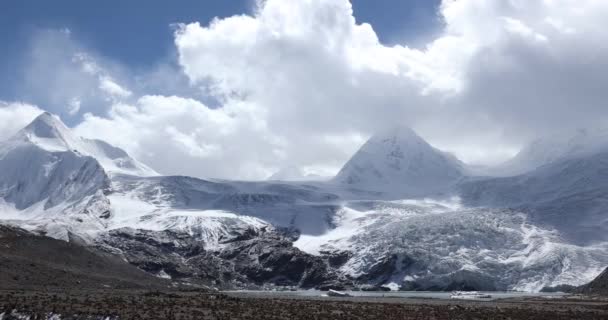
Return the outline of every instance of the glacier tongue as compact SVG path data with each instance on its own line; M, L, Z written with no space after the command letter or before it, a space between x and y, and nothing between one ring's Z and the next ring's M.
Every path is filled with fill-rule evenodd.
M573 245L563 242L556 231L540 228L530 224L523 213L502 209L464 208L456 200L436 202L428 199L424 200L388 201L353 201L346 204L335 220L336 228L327 234L316 236L303 235L293 245L312 254L340 253L349 257L340 267L341 272L363 283L382 284L393 283L410 290L457 290L461 289L538 291L545 286L552 286L565 283L579 285L591 280L608 264L608 242L585 247Z

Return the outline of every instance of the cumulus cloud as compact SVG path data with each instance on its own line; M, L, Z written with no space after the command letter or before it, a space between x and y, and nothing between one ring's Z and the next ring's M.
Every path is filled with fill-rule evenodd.
M131 96L132 92L122 87L115 82L110 77L104 76L99 77L99 89L100 89L111 97L114 98L126 98Z
M600 40L608 35L604 20L599 18L608 14L608 3L601 1L565 1L545 1L533 4L515 1L502 10L511 17L501 19L506 22L502 35L493 41L486 40L472 56L471 61L466 67L467 90L462 94L459 103L466 106L461 108L463 114L485 114L491 122L502 126L514 136L532 136L540 134L548 134L583 127L605 126L607 114L603 105L607 97L601 85L607 80L608 48Z
M103 67L99 66L94 57L93 57L86 53L81 51L73 53L72 62L85 74L93 77L97 83L97 87L104 96L104 98L114 101L131 96L132 92L118 84L108 73Z
M74 129L79 135L90 137L100 137L112 144L124 148L143 162L150 165L162 173L212 177L237 177L252 179L268 175L270 169L276 162L274 151L277 142L269 134L261 116L247 104L237 103L226 105L220 109L212 109L196 100L172 96L143 96L137 100L135 104L115 104L107 117L100 117L89 114L85 115L85 120Z
M397 124L410 125L434 145L453 152L466 161L474 163L497 163L514 154L523 144L537 136L584 127L606 126L605 102L608 96L602 85L608 80L608 47L605 42L608 31L604 17L608 14L608 2L587 0L526 1L522 0L444 0L437 13L444 19L444 30L424 46L386 45L381 43L371 25L357 23L348 0L306 0L296 1L266 0L251 14L180 25L174 36L181 76L170 62L148 73L149 77L130 74L137 81L131 82L102 58L85 54L77 57L78 72L86 74L63 99L82 99L80 112L88 113L76 128L80 134L104 139L123 148L161 172L209 177L261 179L285 167L295 166L309 173L325 175L335 172L370 134L383 127ZM79 92L89 92L81 87L92 88L105 97L106 112L92 112ZM141 83L155 84L141 91ZM54 77L72 79L70 73Z
M23 103L11 103L3 101L0 101L0 141L5 140L13 136L16 132L24 127L28 124L44 111L38 108L38 107Z

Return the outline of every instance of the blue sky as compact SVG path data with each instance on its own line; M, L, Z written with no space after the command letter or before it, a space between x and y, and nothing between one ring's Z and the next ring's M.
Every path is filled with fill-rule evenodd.
M30 0L5 0L0 2L0 41L3 45L0 55L0 68L2 68L2 80L19 79L19 61L26 52L34 34L43 30L51 29L56 30L67 28L71 31L72 37L87 48L105 57L119 62L132 68L145 68L171 57L174 51L171 23L200 21L204 25L215 17L223 17L251 12L254 5L254 0L207 1L191 0L170 1L152 0L133 0L129 1L117 0L91 1L69 0L46 1ZM383 42L388 44L405 43L415 46L424 38L438 31L441 25L436 13L439 0L352 0L354 13L358 21L371 23ZM9 88L19 84L14 81L9 81L0 94L5 95L16 95Z
M129 1L117 0L91 1L69 0L46 1L32 0L5 0L0 3L0 39L5 47L0 54L3 62L25 49L32 33L40 29L56 29L69 28L75 37L89 48L134 67L151 64L170 55L173 49L172 40L172 31L169 25L173 23L198 21L205 24L215 17L223 17L251 12L254 4L253 0L206 1L194 0L165 1L161 0L133 0ZM371 23L383 42L392 44L399 42L415 42L440 29L440 22L435 10L440 0L352 0L354 13L358 21Z
M54 56L39 63L46 64L56 64L56 60L73 55L73 50L81 49L119 67L124 75L122 81L135 87L137 93L175 94L200 99L210 105L215 104L197 90L189 90L186 78L179 71L176 61L172 24L198 22L206 26L215 16L220 18L240 14L250 14L254 10L255 0L206 1L192 0L169 1L153 0L115 0L93 1L67 0L48 1L28 0L0 0L0 41L3 45L0 56L0 100L32 103L59 114L70 124L77 123L84 112L100 113L107 102L96 99L84 99L81 113L70 115L65 112L65 101L57 99L49 90L40 90L45 81L53 81L54 66L32 66L32 56L46 41L45 54ZM366 22L371 24L384 44L400 43L415 46L421 45L441 29L442 24L437 15L438 0L352 0L354 15L359 23ZM171 69L173 75L172 86L166 83L152 84L153 88L136 88L134 76L147 77L149 72L156 72L160 64L164 70ZM70 41L49 33L69 29Z

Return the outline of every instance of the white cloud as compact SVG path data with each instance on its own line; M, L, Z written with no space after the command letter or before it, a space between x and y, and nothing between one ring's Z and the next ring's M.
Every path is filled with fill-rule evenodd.
M89 54L77 55L78 72L88 75L85 80L68 82L79 93L69 95L79 97L93 86L113 105L107 114L88 115L76 129L83 134L101 138L122 147L163 173L228 178L263 178L285 167L296 166L308 172L326 174L337 169L371 133L384 126L400 123L410 125L435 145L454 152L461 158L474 163L496 163L514 153L521 145L535 136L579 127L605 126L608 114L604 106L608 96L603 84L608 82L608 47L603 40L607 35L608 2L588 0L527 1L523 0L444 0L439 13L445 21L444 31L420 50L403 45L387 46L379 42L372 25L356 23L348 0L262 1L254 14L217 19L206 25L195 23L180 26L174 35L179 63L190 82L206 99L196 100L175 96L183 85L142 95L105 63L100 63ZM150 80L140 80L163 85L184 81L167 66L150 73ZM220 106L211 108L201 101L217 101ZM83 112L90 112L83 98Z
M68 106L69 106L68 113L68 114L73 115L77 114L80 110L81 106L81 101L80 99L75 97L70 100Z
M132 92L124 88L119 85L111 78L107 76L101 76L99 79L99 89L100 89L111 97L114 98L126 98L131 96Z
M132 93L129 87L131 75L127 68L108 59L104 59L101 55L92 53L72 38L72 34L63 30L35 30L30 37L28 51L23 56L19 69L22 73L16 85L15 93L22 100L40 106L46 110L60 115L67 120L74 120L79 119L79 115L86 112L101 114L113 103L127 100L131 97ZM76 101L80 101L78 108Z
M115 104L106 119L88 114L83 122L74 129L82 136L102 138L112 144L128 150L131 154L165 174L181 174L211 177L226 177L233 176L252 179L268 175L270 170L267 166L271 165L275 160L271 152L274 146L272 137L267 136L267 131L263 122L248 105L240 103L229 104L220 109L211 109L196 100L177 97L155 96L142 96L135 105Z
M35 118L43 112L43 111L35 106L23 103L11 103L0 101L0 141L5 140L9 138L32 121Z
M73 55L72 61L78 65L80 65L81 70L85 73L96 78L98 83L98 87L101 93L105 94L107 99L113 100L119 100L122 98L127 98L132 95L132 92L116 83L116 81L109 75L107 71L100 67L93 57L83 52L78 52Z

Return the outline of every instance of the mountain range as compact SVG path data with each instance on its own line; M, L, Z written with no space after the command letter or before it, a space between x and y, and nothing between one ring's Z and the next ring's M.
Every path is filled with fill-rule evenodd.
M45 112L11 138L0 143L0 222L116 255L156 277L228 288L266 288L280 286L307 288L388 288L396 290L516 290L537 291L546 286L581 285L596 277L608 264L608 215L608 148L602 132L581 131L570 137L542 139L523 149L516 157L480 175L449 153L436 149L409 128L392 127L373 135L333 178L325 181L282 181L280 173L268 181L230 181L161 175L121 150L102 141L79 138L56 117ZM282 176L291 176L292 170L286 170Z

